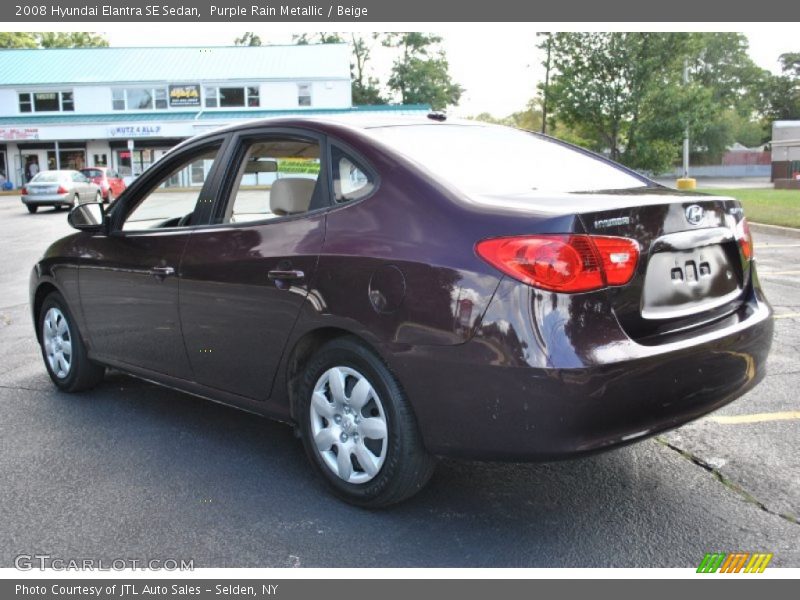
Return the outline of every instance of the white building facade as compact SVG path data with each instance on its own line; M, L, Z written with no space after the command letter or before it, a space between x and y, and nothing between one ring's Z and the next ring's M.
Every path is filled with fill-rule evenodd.
M423 112L428 107L351 107L350 51L345 44L252 47L46 49L0 50L0 173L19 188L37 171L48 169L77 169L89 166L105 166L117 171L124 177L137 176L177 143L194 135L244 119L291 115L382 111Z

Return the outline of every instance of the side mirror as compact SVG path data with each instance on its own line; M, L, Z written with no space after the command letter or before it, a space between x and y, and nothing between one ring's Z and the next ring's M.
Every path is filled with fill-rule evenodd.
M74 228L83 231L94 233L104 231L106 226L106 216L102 203L91 202L89 203L82 203L72 209L69 213L67 219L69 224Z

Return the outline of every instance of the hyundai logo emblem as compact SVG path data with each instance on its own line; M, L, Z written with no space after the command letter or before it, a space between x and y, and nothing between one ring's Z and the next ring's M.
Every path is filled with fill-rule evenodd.
M693 225L697 225L703 220L704 214L704 210L701 206L697 205L689 205L685 210L685 215L688 222Z

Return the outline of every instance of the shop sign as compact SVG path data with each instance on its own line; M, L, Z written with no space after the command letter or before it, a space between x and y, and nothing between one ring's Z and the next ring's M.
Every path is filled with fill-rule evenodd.
M40 135L39 128L0 128L0 139L5 140L38 140Z
M159 135L161 131L161 125L148 125L146 126L124 126L110 127L109 132L110 136L115 137L145 137Z
M196 106L200 106L200 86L196 84L190 85L170 85L168 89L169 91L169 103L171 107Z

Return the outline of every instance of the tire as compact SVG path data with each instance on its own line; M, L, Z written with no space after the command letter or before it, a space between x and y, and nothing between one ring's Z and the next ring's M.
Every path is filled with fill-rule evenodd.
M54 209L56 212L60 212L62 209L63 208L62 205L56 205L55 204Z
M80 198L79 194L75 193L73 197L73 199L72 206L75 207L79 205L80 203Z
M95 202L102 204L104 202L101 191L99 190L98 190L95 196Z
M45 366L52 381L60 389L67 392L79 392L89 390L102 381L106 368L89 360L80 332L62 296L57 292L53 292L45 298L37 320L38 331L41 337L40 346ZM58 360L59 352L63 360ZM68 346L70 351L64 351Z
M380 508L403 501L421 490L433 474L436 461L425 449L411 408L399 383L382 360L356 338L348 336L332 340L319 349L307 363L300 383L295 415L300 425L300 432L306 453L318 472L336 495L348 503L367 508ZM347 453L347 459L339 461L343 451Z
M31 214L35 214L38 209L38 205L26 204L27 211Z

